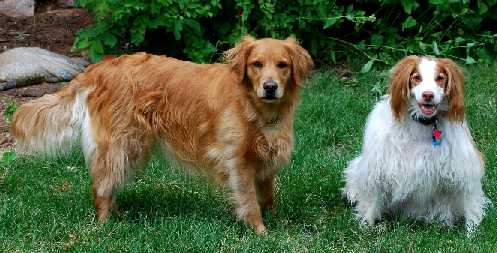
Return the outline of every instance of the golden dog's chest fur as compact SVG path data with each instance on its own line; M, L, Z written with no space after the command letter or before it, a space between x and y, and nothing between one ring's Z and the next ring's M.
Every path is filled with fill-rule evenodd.
M194 168L216 181L227 185L231 190L238 215L261 234L266 230L262 221L261 210L271 208L273 204L274 175L289 160L293 144L293 116L298 99L298 90L304 78L309 74L312 64L310 56L294 39L280 40L269 39L257 40L247 37L226 53L227 64L197 64L162 56L156 56L143 53L105 60L87 68L85 72L77 76L66 88L54 95L49 95L21 106L14 116L12 129L19 146L28 151L53 153L62 149L69 144L80 141L93 181L92 187L97 215L102 221L108 217L114 204L114 193L136 169L146 164L154 144L158 143L162 149L186 166ZM269 82L274 89L270 90L266 87Z

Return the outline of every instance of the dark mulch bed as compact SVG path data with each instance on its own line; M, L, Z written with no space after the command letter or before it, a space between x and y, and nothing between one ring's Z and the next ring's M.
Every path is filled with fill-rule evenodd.
M70 56L80 56L80 53L75 52L71 52L75 34L81 28L91 24L92 20L90 16L84 10L78 9L61 9L37 14L32 17L11 17L0 14L0 53L10 48L30 46L43 48L54 52Z

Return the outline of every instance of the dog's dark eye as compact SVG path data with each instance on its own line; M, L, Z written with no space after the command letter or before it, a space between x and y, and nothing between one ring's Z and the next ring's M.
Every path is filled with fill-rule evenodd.
M437 76L435 80L438 82L440 82L444 81L445 78L443 76L439 75L440 76Z
M418 82L422 81L421 76L419 75L415 75L412 77L414 81Z
M257 61L252 64L252 65L257 68L262 68L263 66L263 64L259 61Z
M278 62L276 66L279 68L285 68L289 65L285 62Z

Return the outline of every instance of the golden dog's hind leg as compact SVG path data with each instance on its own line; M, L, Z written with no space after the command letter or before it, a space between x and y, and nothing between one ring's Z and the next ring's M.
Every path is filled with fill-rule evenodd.
M145 165L149 157L150 142L146 141L145 138L137 138L136 136L128 139L126 143L120 142L111 144L109 143L98 145L90 165L90 171L92 178L92 189L96 214L99 221L104 221L109 218L112 210L115 209L115 203L114 194L120 187L125 182L133 175L135 170Z
M114 206L114 194L116 190L126 178L127 170L129 170L124 151L111 148L97 148L95 156L90 168L92 179L92 188L94 204L96 211L96 215L99 221L104 221L108 219Z
M110 216L111 211L113 208L115 203L114 198L113 196L103 196L98 194L98 188L99 186L95 184L92 185L92 190L94 202L94 206L96 210L96 216L99 222L100 221L106 221Z
M229 180L236 207L236 211L239 218L244 220L248 224L253 227L258 234L266 234L266 228L263 223L260 207L258 203L255 185L255 172L253 169L245 168L239 169L233 168L230 172Z

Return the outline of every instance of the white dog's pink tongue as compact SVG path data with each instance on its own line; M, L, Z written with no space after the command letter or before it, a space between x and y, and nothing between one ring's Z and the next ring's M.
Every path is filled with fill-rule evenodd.
M421 112L422 110L423 114L428 115L432 115L434 113L434 109L435 107L433 106L421 105Z

